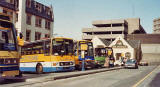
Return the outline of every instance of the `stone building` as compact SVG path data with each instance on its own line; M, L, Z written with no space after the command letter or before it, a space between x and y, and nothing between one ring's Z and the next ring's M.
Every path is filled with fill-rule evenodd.
M91 28L83 28L82 30L83 36L82 34L82 39L89 40L90 40L95 36L97 36L99 38L105 39L109 41L114 41L116 37L121 36L125 39L126 39L126 35L129 34L135 34L146 33L144 29L143 28L140 23L140 19L138 18L130 18L126 19L122 19L108 20L101 20L93 21L92 23L93 27Z
M158 34L160 34L160 18L157 18L153 20L153 33Z
M52 37L53 33L53 24L54 22L53 11L52 7L48 6L46 6L40 3L35 1L36 0L0 0L0 13L3 13L11 16L11 20L15 25L15 29L16 27L17 33L18 33L22 32L25 40L28 41L33 41L38 40L42 38ZM1 33L0 36L2 35Z

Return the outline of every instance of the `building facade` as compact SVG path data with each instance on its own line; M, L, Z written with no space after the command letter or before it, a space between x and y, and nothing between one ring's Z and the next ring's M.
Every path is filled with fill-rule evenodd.
M90 40L95 36L97 36L99 38L105 39L109 41L114 41L116 37L121 36L125 39L126 39L126 35L129 34L135 34L146 33L142 26L140 24L140 19L138 18L129 18L127 19L121 19L109 20L105 20L93 21L92 23L93 27L91 28L83 28L82 30L83 36L82 34L82 39L89 40Z
M126 40L122 37L120 36L116 38L109 46L110 47L112 47L113 51L113 55L115 59L115 61L118 61L122 59L120 58L129 59L136 59L138 63L139 62L140 62L142 58L141 44L139 40Z
M11 20L15 25L15 29L16 27L17 33L23 32L24 40L29 41L29 42L32 41L38 40L42 38L46 38L54 36L53 35L53 30L54 22L53 11L52 7L46 6L40 3L35 1L36 0L0 0L0 13L4 13L11 16Z
M160 18L156 18L158 19L154 19L153 22L153 33L158 34L160 34Z

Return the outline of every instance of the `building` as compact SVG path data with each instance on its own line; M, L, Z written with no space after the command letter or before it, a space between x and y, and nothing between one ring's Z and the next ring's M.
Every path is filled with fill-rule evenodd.
M53 22L54 24L53 11L52 7L46 6L40 3L35 1L36 0L0 0L0 13L4 13L9 15L11 16L11 20L15 25L15 29L16 27L17 33L18 33L22 32L25 40L28 41L33 41L38 40L42 38L52 37L53 35Z
M103 20L93 21L92 23L93 27L91 28L83 28L82 30L83 36L82 34L82 39L89 40L91 40L94 36L98 36L96 37L104 39L111 41L114 41L116 37L121 36L125 39L126 39L126 35L129 34L135 34L146 33L144 29L143 28L140 23L140 19L138 18L130 18L126 19L122 19L108 20Z
M153 33L157 34L158 32L160 35L160 18L156 18L158 19L154 19L153 22Z
M112 47L113 51L113 55L115 59L115 61L119 61L121 59L119 58L130 59L136 59L138 63L139 62L140 62L142 58L141 44L139 40L126 40L121 36L117 37L109 46L110 47Z
M143 55L143 59L142 61L148 62L150 64L159 64L160 60L160 34L131 34L127 35L127 40L140 40L141 42L141 47Z

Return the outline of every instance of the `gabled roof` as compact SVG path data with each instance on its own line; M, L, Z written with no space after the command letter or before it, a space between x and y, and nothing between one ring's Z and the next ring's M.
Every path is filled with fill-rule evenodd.
M101 38L98 38L107 46L109 46L111 43L112 42Z
M139 48L140 44L141 44L140 41L141 40L125 40L129 43L127 44L131 44L129 45L134 48Z

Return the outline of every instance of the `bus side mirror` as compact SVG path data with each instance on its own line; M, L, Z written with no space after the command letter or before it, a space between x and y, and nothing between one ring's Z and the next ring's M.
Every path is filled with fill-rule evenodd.
M20 46L23 46L24 45L23 34L21 32L20 34L17 38L19 47Z

